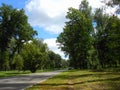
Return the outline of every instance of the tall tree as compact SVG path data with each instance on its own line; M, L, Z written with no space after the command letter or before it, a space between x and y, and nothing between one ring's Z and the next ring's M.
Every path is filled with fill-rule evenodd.
M3 56L4 52L7 51L8 48L12 48L11 49L9 49L11 53L10 52L10 57L14 57L12 56L16 53L14 52L18 52L19 53L20 51L21 46L22 48L23 43L32 39L33 39L34 35L37 35L37 32L33 30L33 29L28 22L28 19L26 15L25 14L24 10L22 8L21 10L15 9L11 6L5 4L1 4L3 5L0 8L0 52L1 56ZM14 38L14 46L11 47L13 48L9 47L10 44L8 43L11 43L11 40L13 40ZM3 65L1 65L4 61L3 62L4 58L4 57L0 57L0 67Z
M107 36L106 41L106 45L109 51L107 53L108 57L107 60L108 62L106 63L109 63L109 66L119 66L120 64L120 26L119 28L120 24L120 19L115 16L111 16L113 17L110 17L108 24L105 30Z
M95 13L94 19L97 24L96 31L97 29L95 37L95 47L97 51L100 64L102 67L103 68L111 66L118 66L119 64L119 54L118 56L119 52L118 50L119 46L119 41L118 39L120 38L119 35L120 35L119 31L120 31L119 27L118 27L120 22L119 21L119 17L118 19L115 15L111 16L107 15L109 14L103 13L103 10L101 9L97 9Z
M12 25L11 22L10 18L8 17L11 15L13 8L10 6L3 4L1 8L0 6L0 20L1 18L0 23L0 55L1 53L0 57L1 55L0 60L0 69L4 67L3 66L2 64L4 63L5 57L4 58L5 54L5 53L8 47L8 42L9 44L10 38L11 38L13 34L12 29L10 26Z
M67 54L69 55L70 61L70 65L75 68L87 68L87 62L88 50L90 49L91 43L91 35L90 37L91 32L93 29L93 27L90 19L87 18L87 16L85 16L85 14L76 9L72 8L69 8L69 12L67 14L66 18L70 20L67 23L66 21L66 25L63 32L61 33L57 39L57 40L60 44L60 48Z
M37 32L33 30L33 29L28 22L28 19L26 15L25 14L24 10L23 9L19 10L14 9L14 10L12 14L11 18L13 25L14 32L12 36L15 40L15 46L13 52L13 56L16 51L19 53L22 46L24 42L26 42L33 39L34 36L37 35Z
M106 47L104 46L106 41L105 40L106 35L105 30L109 20L109 16L108 15L103 13L103 9L96 9L94 17L94 21L97 23L95 37L94 45L96 50L97 50L98 57L100 62L100 66L101 64L103 68L104 66L104 64L106 61L104 54L106 50Z
M8 45L8 41L9 43L11 36L12 38L13 33L12 28L9 26L13 25L11 23L10 16L13 10L14 9L10 6L3 4L1 8L0 6L0 20L1 18L0 27L0 51L3 52L7 49Z

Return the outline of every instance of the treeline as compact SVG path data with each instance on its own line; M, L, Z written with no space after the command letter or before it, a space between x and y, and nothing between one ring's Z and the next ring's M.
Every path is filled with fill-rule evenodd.
M46 44L40 39L36 39L34 38L37 33L30 25L28 22L28 18L25 14L24 10L22 8L21 10L15 9L11 6L5 4L1 4L3 5L0 8L0 70L31 70L29 71L34 72L38 69L48 69L63 68L67 66L67 61L63 60L60 55L56 54L52 51L50 51Z
M80 5L78 9L73 8L69 8L69 10L66 17L68 19L62 33L58 36L57 41L57 42L61 43L59 45L62 51L64 51L65 54L69 56L70 62L70 66L79 69L99 69L113 67L119 67L120 65L120 18L117 17L117 13L118 15L120 10L119 7L113 15L106 14L106 8L109 7L113 7L116 5L120 6L119 5L120 2L117 0L113 0L113 2L108 2L105 7L99 8L95 10L91 10L93 9L89 6L89 3L85 0L83 0Z

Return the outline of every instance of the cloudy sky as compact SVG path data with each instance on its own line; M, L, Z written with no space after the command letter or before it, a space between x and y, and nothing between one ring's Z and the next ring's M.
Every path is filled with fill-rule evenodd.
M48 44L49 48L55 52L60 54L63 58L64 56L64 54L59 50L57 45L56 42L56 38L63 30L64 24L65 26L64 22L66 21L65 15L66 17L66 12L67 12L69 7L71 7L78 8L80 3L81 3L81 0L0 0L0 6L3 3L11 5L15 8L21 9L22 7L25 11L27 16L28 16L29 20L29 22L34 29L38 31L38 35L37 38L41 38L45 40L43 41ZM103 3L99 2L103 0L88 0L90 4L93 8L97 8L103 6Z

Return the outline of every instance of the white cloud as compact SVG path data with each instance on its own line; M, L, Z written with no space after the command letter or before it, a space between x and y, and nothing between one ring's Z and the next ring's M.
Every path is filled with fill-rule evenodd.
M103 0L88 0L90 6L92 6L92 8L99 8L103 6L104 5L101 1Z
M42 27L47 31L53 33L58 34L63 31L62 30L62 29L64 25L66 13L69 7L73 7L78 8L81 0L29 0L26 4L26 11L29 17L29 20L32 26L35 26Z
M29 0L26 2L26 6L25 6L27 14L29 15L29 20L32 26L34 26L43 27L46 31L51 32L57 34L58 34L63 31L62 30L62 29L64 25L65 20L66 21L65 17L69 7L79 8L79 6L82 0ZM90 6L91 4L93 8L97 8L103 5L100 1L102 0L88 0L90 4Z
M66 59L64 54L60 49L59 50L56 42L56 38L51 38L49 39L45 39L44 42L45 43L48 45L49 49L60 55L61 55L62 58Z

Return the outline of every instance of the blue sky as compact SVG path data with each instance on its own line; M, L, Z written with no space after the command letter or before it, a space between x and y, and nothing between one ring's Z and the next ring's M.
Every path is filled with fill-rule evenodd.
M24 0L0 0L0 7L2 3L4 3L10 5L12 5L14 8L23 9L21 8L25 9L25 7L28 1ZM38 32L38 36L35 37L45 39L51 38L55 38L59 35L57 34L55 34L45 31L43 27L41 27L33 26L34 30L36 30ZM29 17L29 16L28 15L28 17Z
M64 59L64 53L58 49L58 47L56 43L56 38L63 30L64 24L65 26L66 19L65 17L69 7L71 7L78 8L80 3L81 3L81 0L0 0L0 7L2 3L4 3L10 5L11 5L15 8L21 9L23 8L25 10L26 14L28 17L28 21L34 29L35 30L37 30L38 34L37 38L41 38L45 40L43 41L48 44L48 47L56 53L60 54ZM102 0L88 0L90 5L93 7L91 8L98 8L103 6L104 4L99 1L104 1Z
M10 5L11 5L15 8L21 8L19 9L24 8L25 4L25 0L0 0L0 5L3 3Z

